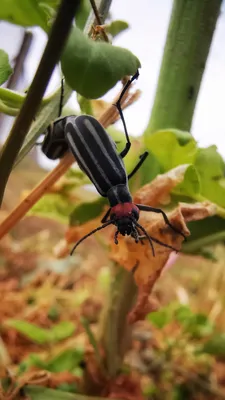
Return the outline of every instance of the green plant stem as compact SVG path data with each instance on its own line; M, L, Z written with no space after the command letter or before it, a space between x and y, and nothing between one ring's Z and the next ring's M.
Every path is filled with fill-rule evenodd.
M220 10L222 0L205 0L201 1L189 0L174 0L173 8L166 41L154 103L149 123L145 133L147 135L153 133L158 129L174 128L190 131L193 115L198 94L207 59L214 31Z
M25 94L21 94L15 91L5 88L0 87L0 99L10 105L17 105L18 107L22 105L26 96Z
M67 0L63 0L60 6L54 23L53 24L46 47L34 78L19 114L12 128L9 136L3 148L0 159L0 169L1 173L0 188L0 202L1 204L4 193L5 187L14 163L25 138L34 117L37 112L43 96L53 71L58 61L70 31L74 16L80 4L80 0L73 1Z
M114 267L114 274L110 289L109 297L109 301L104 311L102 330L100 334L100 339L104 347L106 356L106 367L109 377L114 379L121 366L125 352L127 351L131 343L131 327L127 322L127 316L133 305L137 294L137 288L132 273L127 271L120 266L116 265Z
M7 115L12 116L17 116L19 112L19 108L14 108L10 107L5 104L0 100L0 112L1 112Z
M212 245L213 243L225 240L225 231L220 232L216 233L215 233L202 238L196 239L192 242L188 243L184 243L182 247L182 252L189 253L193 253L197 251L203 247L208 245Z

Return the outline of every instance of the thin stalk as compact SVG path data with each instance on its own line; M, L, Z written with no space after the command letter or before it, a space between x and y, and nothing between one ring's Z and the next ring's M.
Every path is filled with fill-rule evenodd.
M61 4L51 30L48 41L41 60L34 78L18 116L12 128L9 136L3 148L0 158L0 169L1 173L0 188L0 202L1 204L4 193L5 187L12 169L14 163L35 115L36 115L43 96L56 64L59 60L62 51L65 44L71 28L74 16L80 4L80 0L73 1L67 0L62 0Z
M208 245L212 245L214 243L225 240L225 231L221 231L223 232L219 232L197 239L196 239L192 242L188 243L184 243L182 247L182 252L192 254L203 247Z
M173 7L160 72L154 103L149 123L146 130L146 135L153 133L158 129L175 128L190 131L193 115L201 83L217 20L220 12L221 0L204 0L200 1L192 0L174 0Z

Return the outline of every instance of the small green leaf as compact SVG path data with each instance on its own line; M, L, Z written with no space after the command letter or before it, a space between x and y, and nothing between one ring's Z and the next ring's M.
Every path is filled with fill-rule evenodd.
M111 34L111 35L113 38L129 28L129 24L125 21L121 20L117 20L112 22L108 25L107 25L105 29L107 33Z
M90 0L82 0L78 11L76 15L76 25L79 29L83 30L84 28L90 12L91 8Z
M193 136L188 132L179 130L177 129L172 129L168 130L169 129L165 130L158 130L157 133L170 132L172 132L176 137L180 145L186 145L188 142L193 140Z
M46 388L42 386L40 386L28 385L23 388L24 391L27 396L32 400L85 400L108 400L104 397L94 397L85 395L69 393L67 392L55 389ZM120 400L116 398L115 398L115 400Z
M1 0L0 15L0 20L4 20L9 22L15 24L26 27L29 26L40 26L42 29L47 30L47 17L45 12L40 5L48 2L48 0L37 1L25 0L20 0L19 2L16 0Z
M204 353L210 354L224 359L225 357L225 334L223 333L217 333L219 334L214 334L211 339L208 340L202 347L200 351Z
M172 318L171 311L168 306L168 308L164 308L158 311L154 312L151 313L147 315L147 319L155 326L160 329L161 329L169 323L171 322Z
M64 351L55 357L47 363L47 367L46 369L51 372L59 372L68 371L72 372L79 364L83 359L84 357L84 353L83 349L75 348L77 349L68 349Z
M174 316L175 318L179 323L184 324L182 323L187 323L188 320L192 319L193 315L193 313L189 307L184 305L180 305L175 309Z
M70 393L77 393L78 391L78 385L75 383L63 383L57 386L58 391L59 390L64 391Z
M224 174L224 162L222 158L218 152L216 146L211 146L204 149L199 150L194 164L197 170L200 177L201 183L201 194L206 198L222 207L225 207L225 197Z
M41 328L34 324L32 324L26 321L20 320L12 319L7 321L6 321L5 325L9 327L13 328L34 342L41 345L45 344L59 341L71 336L75 330L75 324L69 321L64 321L54 326L50 329Z
M107 199L101 197L96 200L92 202L82 203L74 208L72 213L70 216L70 225L80 225L85 223L92 219L96 218L102 213L104 208L107 203Z
M190 196L191 198L195 198L196 195L199 194L200 190L200 182L198 174L196 169L193 165L189 165L184 174L184 178L182 182L173 189L173 193L180 195L186 196Z
M78 368L80 363L84 357L84 351L80 347L75 349L67 349L63 351L59 354L49 360L42 360L39 355L35 353L31 353L28 358L23 361L20 365L20 371L22 372L27 371L30 367L34 366L51 372L58 372L69 371L72 373Z
M55 306L53 306L49 309L48 314L48 318L52 320L53 321L57 321L59 319L60 313L57 307Z
M51 218L63 223L68 223L68 219L70 214L74 208L74 205L71 200L67 197L63 195L54 193L56 194L47 194L38 201L32 208L29 213L29 215L33 215L47 218Z
M179 305L176 309L174 315L175 320L176 320L182 325L183 325L184 330L188 333L194 338L201 338L209 335L213 333L214 327L214 326L207 316L201 313L196 313L198 314L193 313L189 307L187 306Z
M153 153L164 170L167 171L181 164L192 164L195 160L197 152L197 148L195 140L193 139L188 142L184 145L181 145L174 131L159 131L145 138L145 144L148 150Z
M8 55L5 51L0 49L0 85L2 85L9 77L12 73L13 71L9 63L9 59Z
M141 180L140 186L142 186L152 181L158 175L163 172L162 169L162 168L158 160L152 152L149 152L149 154L147 158L143 164L140 170Z
M71 88L86 98L97 98L102 96L116 84L123 77L127 75L133 75L140 66L139 60L130 51L107 43L99 42L95 42L85 36L78 28L74 27L70 36L62 57L62 70L67 82Z

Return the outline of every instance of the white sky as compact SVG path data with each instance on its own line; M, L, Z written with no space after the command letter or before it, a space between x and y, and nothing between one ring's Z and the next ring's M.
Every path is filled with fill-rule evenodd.
M127 48L137 55L141 62L140 76L136 86L142 90L141 99L125 112L128 128L131 134L138 135L142 133L148 122L153 102L163 51L172 5L172 0L157 1L153 0L129 0L129 8L128 1L114 0L111 9L113 19L121 19L127 21L130 25L130 29L123 33L114 40L114 44ZM225 16L223 11L219 18L213 40L200 91L193 122L192 133L201 146L207 146L211 144L216 144L221 154L225 157L225 54ZM25 66L25 80L22 84L23 89L31 81L36 69L45 44L45 35L39 29L34 28L35 35L32 47ZM21 34L19 28L2 23L0 27L0 34L5 40L1 42L0 47L4 49L13 57L17 53ZM119 85L104 96L110 102L118 90ZM47 91L52 91L58 81L57 75L55 73ZM122 125L119 121L118 127L122 129Z

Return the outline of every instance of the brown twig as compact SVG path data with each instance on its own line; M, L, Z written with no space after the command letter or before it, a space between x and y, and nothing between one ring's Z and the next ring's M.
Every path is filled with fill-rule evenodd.
M21 45L18 53L14 60L15 65L14 66L14 70L7 83L6 87L11 89L15 88L16 85L22 70L23 70L23 65L28 53L32 42L33 36L32 32L28 31L25 31Z
M39 183L33 190L7 217L0 225L0 240L12 229L20 219L24 217L25 215L31 208L49 189L69 168L75 161L75 160L71 153L67 153L62 159L56 168L47 175L42 182ZM118 112L114 105L111 105L103 114L99 119L99 121L106 129L110 124L114 123L114 119ZM126 106L126 100L128 95L125 94L122 100L122 105L123 110ZM117 98L113 101L116 102ZM130 102L128 98L129 106Z
M95 0L90 0L91 5L94 13L95 14L96 22L97 24L101 26L102 25L102 21L100 16L99 13L98 9L95 3ZM104 29L103 30L102 28L101 33L103 37L106 42L110 42L109 41L108 37Z

